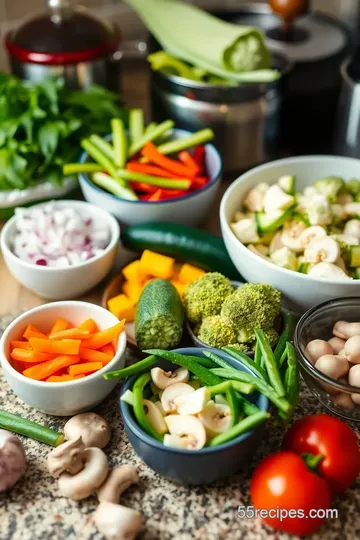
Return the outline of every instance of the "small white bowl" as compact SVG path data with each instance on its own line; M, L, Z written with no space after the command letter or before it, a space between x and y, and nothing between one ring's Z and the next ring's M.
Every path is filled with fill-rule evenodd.
M296 190L302 192L304 188L311 185L318 179L330 176L338 176L347 180L360 177L360 160L345 157L320 155L318 156L304 156L277 160L257 167L240 176L227 190L222 199L220 209L220 222L225 245L234 264L238 270L247 281L268 283L282 292L292 309L299 313L303 313L311 307L334 298L356 296L360 296L360 280L351 280L347 281L316 279L306 275L279 267L253 253L237 239L230 226L235 211L240 209L241 203L246 193L262 181L273 185L282 175L294 175L296 179Z
M118 319L108 311L98 305L77 301L65 301L46 304L28 311L13 321L5 331L0 341L0 358L5 378L16 395L29 405L41 411L51 415L66 416L74 415L91 409L104 400L117 384L117 380L104 380L102 374L125 367L126 333L122 332L116 344L116 352L113 360L97 372L75 381L53 383L34 380L26 377L13 368L9 361L11 340L20 340L28 324L33 324L45 332L49 331L56 318L60 317L69 320L73 325L78 325L91 317L97 324L100 330L104 330L118 323Z
M207 171L210 179L206 186L185 196L164 201L155 202L139 201L130 201L119 198L103 190L91 182L87 174L79 174L79 183L85 199L112 214L122 223L130 225L147 222L168 222L192 226L199 224L208 214L215 199L220 183L222 175L222 161L218 151L213 144L205 144L205 158ZM174 138L178 139L191 134L186 131L174 129ZM89 158L85 152L80 159L81 164Z
M97 285L110 271L115 261L120 235L120 227L115 218L103 210L86 202L69 200L55 201L55 205L61 208L73 208L86 218L90 218L107 226L109 230L109 243L103 253L77 265L63 268L40 266L23 261L12 252L12 242L16 232L16 223L17 217L13 216L5 225L0 235L0 244L5 263L13 276L25 287L31 290L41 297L50 300L63 300L80 296ZM49 203L43 203L35 206L35 209Z

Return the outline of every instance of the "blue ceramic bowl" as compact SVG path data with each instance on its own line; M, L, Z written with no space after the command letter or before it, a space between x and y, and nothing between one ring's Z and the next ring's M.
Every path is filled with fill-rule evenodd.
M103 190L94 184L86 174L79 174L79 182L85 200L92 203L113 215L121 222L129 225L138 223L151 222L168 222L192 226L199 224L209 213L219 188L222 175L222 161L219 153L213 144L205 144L205 158L206 168L210 179L204 188L181 197L158 202L136 201L129 201L115 196ZM190 132L174 129L172 136L175 140L190 135ZM88 161L88 155L84 152L80 158L80 163Z
M259 425L253 430L217 447L209 447L194 451L166 447L143 431L136 421L131 406L120 400L120 406L127 435L135 451L149 467L162 476L182 484L189 485L209 484L232 475L245 466L249 457L254 455L265 431L265 423ZM251 371L224 352L216 349L182 348L175 351L182 354L203 357L203 350L212 351L220 356L237 369L251 373ZM260 410L267 411L269 406L268 398L255 392L247 398L258 406ZM122 388L122 394L127 390L132 388L138 375L126 380ZM161 359L156 365L167 370L173 370L175 365Z

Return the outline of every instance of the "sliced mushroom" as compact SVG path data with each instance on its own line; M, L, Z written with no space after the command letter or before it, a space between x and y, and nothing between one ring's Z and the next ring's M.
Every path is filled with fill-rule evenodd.
M354 336L360 336L360 323L343 321L337 321L333 328L333 334L337 337L346 340Z
M269 250L270 254L286 246L282 243L282 232L280 231L278 231L274 236L270 243Z
M186 383L189 379L189 371L184 368L180 368L174 371L169 371L167 372L158 367L154 367L156 368L151 369L151 377L153 382L156 386L162 390L173 384L178 383Z
M334 264L326 262L323 262L316 264L309 270L308 275L311 277L319 279L324 279L345 280L350 280L351 278L345 274L343 270Z
M349 215L353 215L355 216L360 214L360 203L352 202L350 202L344 205L344 209L348 216Z
M338 337L334 337L329 340L328 339L328 344L332 347L333 351L334 354L337 355L341 352L344 347L345 343L346 342Z
M360 221L357 219L353 219L346 222L344 229L344 234L349 235L356 237L360 242Z
M284 246L297 253L300 253L304 251L304 246L301 241L300 238L301 233L306 229L306 225L304 223L296 221L292 221L289 223L284 225L281 237L281 241Z
M179 448L186 449L187 447L188 442L186 438L178 435L165 434L164 437L163 442L164 446L172 448Z
M81 435L77 439L73 439L66 442L53 449L48 455L47 462L49 474L55 478L60 476L65 471L72 475L75 475L83 469L85 460L85 446L82 440Z
M349 234L335 234L333 236L335 240L348 246L354 246L359 245L360 241L357 237Z
M244 219L236 223L232 223L231 227L236 237L244 244L255 243L259 241L259 236L257 232L257 227L255 217L251 216Z
M333 350L330 344L323 340L319 339L315 339L308 343L305 349L305 355L308 360L314 364L321 356L328 355L333 355Z
M139 478L136 468L130 465L121 465L112 469L104 484L97 490L98 501L105 501L117 504L120 502L120 497L130 486L139 482Z
M251 212L262 212L264 209L264 200L265 194L269 188L268 184L262 183L250 190L243 201L243 205Z
M198 416L199 420L201 421L205 428L206 432L208 436L212 437L218 434L222 433L230 428L231 424L231 411L230 407L226 404L215 403L211 399L206 405L204 409Z
M161 401L156 401L154 404L159 410L162 415L162 416L166 416L166 412L164 410L162 406Z
M186 444L179 447L191 450L197 450L203 448L206 443L206 432L204 427L200 420L194 416L169 415L165 418L170 434L181 438L181 445Z
M10 488L25 474L26 468L26 455L22 443L18 437L12 433L6 430L0 429L0 493Z
M303 246L304 250L312 241L320 239L327 236L327 233L325 228L321 226L317 226L316 225L309 227L302 232L299 237L301 244Z
M63 496L76 500L81 500L86 498L97 490L105 480L108 474L108 461L106 456L102 450L98 448L87 448L84 453L85 458L84 467L80 472L75 475L71 475L65 472L59 477L59 490Z
M64 425L64 433L67 440L75 439L81 436L84 444L86 448L92 447L103 448L110 442L111 430L107 421L99 415L95 413L90 412L80 414L73 417Z
M178 414L183 415L195 415L201 412L210 398L210 392L207 387L202 387L192 393L183 394L173 399L177 409Z
M174 401L178 396L184 395L190 393L195 392L194 388L186 383L177 383L167 387L163 392L161 399L161 403L165 413L174 413L177 411L177 407Z
M152 402L148 400L143 400L145 414L147 418L152 426L159 434L163 434L167 432L167 426L164 420L164 417L156 405Z
M109 540L134 540L141 531L143 527L143 519L141 513L135 510L120 505L105 501L103 501L98 506L94 516L94 522L101 533Z
M340 251L339 244L332 238L327 236L317 240L313 240L305 249L304 254L305 259L309 262L316 263L325 262L329 263L333 263L337 261L340 255Z

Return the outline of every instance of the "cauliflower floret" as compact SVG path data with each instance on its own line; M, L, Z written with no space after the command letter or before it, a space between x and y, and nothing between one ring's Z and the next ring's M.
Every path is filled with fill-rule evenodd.
M308 214L308 218L311 225L327 225L331 224L332 220L332 214L331 205L329 201L326 196L320 193L316 193L318 194L312 196L309 201L306 209Z

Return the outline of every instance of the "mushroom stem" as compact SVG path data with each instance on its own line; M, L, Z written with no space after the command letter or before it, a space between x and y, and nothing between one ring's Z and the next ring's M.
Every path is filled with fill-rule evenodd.
M47 458L48 470L51 476L55 478L60 476L65 471L72 475L79 473L84 468L85 454L84 456L85 446L80 436L76 439L70 440L60 445L49 453Z
M99 501L104 501L118 504L121 496L131 485L139 482L139 478L136 469L130 465L123 465L114 468L110 473L104 484L98 489L97 493Z
M143 521L141 513L134 510L120 505L105 501L102 501L99 505L94 515L94 520L96 525L100 532L110 540L134 540L143 527Z

